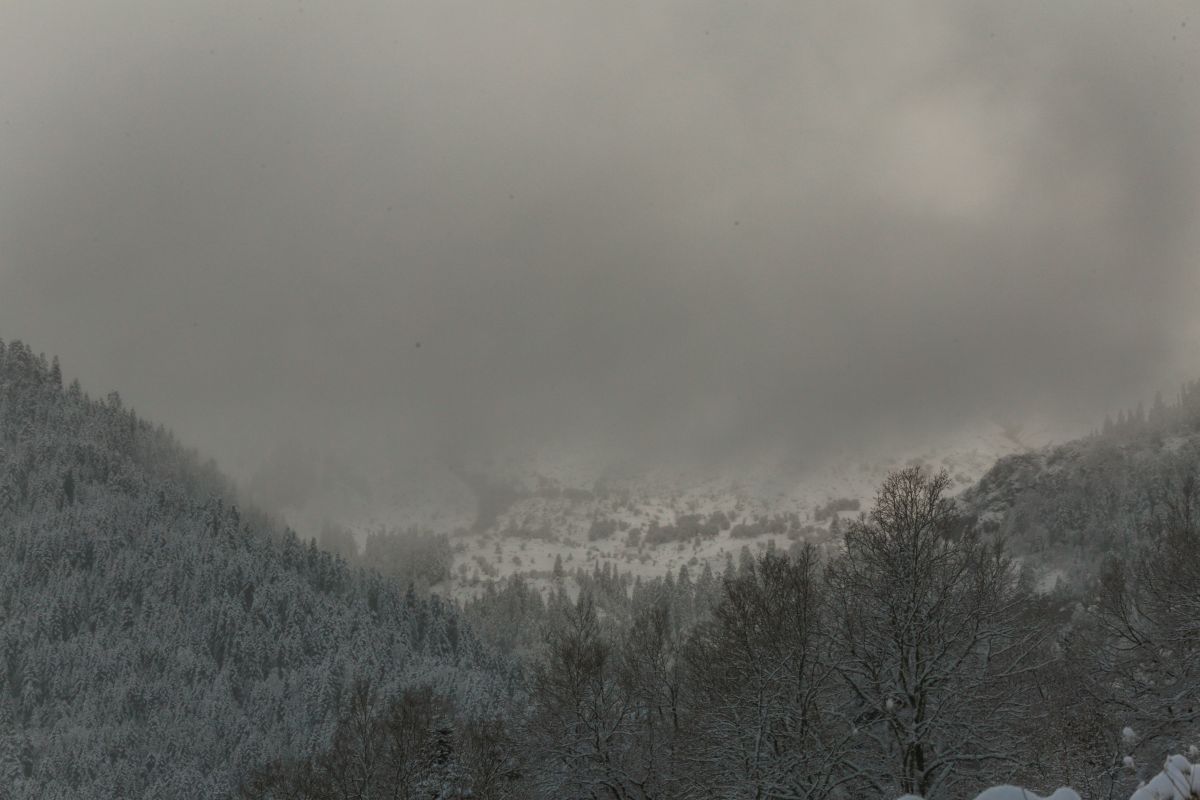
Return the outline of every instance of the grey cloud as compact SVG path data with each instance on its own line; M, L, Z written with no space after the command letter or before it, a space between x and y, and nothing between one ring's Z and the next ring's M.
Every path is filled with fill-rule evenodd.
M997 415L1085 427L1113 406L1193 376L1197 190L1200 46L1187 4L941 4L645 3L265 3L216 11L209 3L14 4L0 10L0 175L0 333L54 352L96 392L113 388L243 475L288 439L438 463L476 453L573 446L652 462L716 458L770 449L819 454L832 445L972 425Z

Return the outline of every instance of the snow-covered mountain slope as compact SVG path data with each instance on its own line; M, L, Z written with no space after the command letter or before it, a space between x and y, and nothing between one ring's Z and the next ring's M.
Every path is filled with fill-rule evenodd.
M420 476L390 474L366 487L360 478L348 482L336 459L309 458L315 466L302 472L310 487L304 501L276 505L303 534L316 536L329 520L352 530L361 543L371 531L414 529L449 534L454 553L452 590L460 590L484 579L520 574L536 579L549 577L560 559L565 572L609 562L624 572L651 576L681 569L700 570L706 563L719 571L745 547L754 552L804 541L822 544L835 538L837 522L867 509L887 472L914 462L949 473L959 491L973 485L1001 457L1027 453L1046 440L993 426L987 431L948 439L920 448L841 453L809 465L777 460L715 470L620 470L579 457L538 455L499 463L433 468ZM278 459L295 472L298 458ZM269 486L272 481L269 470L257 482ZM320 477L328 465L329 481Z
M1200 382L1187 384L1171 406L1157 400L1148 413L1121 414L1116 423L1106 422L1102 431L1058 445L1002 458L974 486L960 496L960 505L989 531L1005 539L1017 555L1034 556L1044 574L1069 573L1081 578L1093 573L1105 556L1121 555L1136 547L1147 526L1189 524L1200 511L1200 494L1194 488L1200 469Z
M241 501L225 478L162 428L139 417L114 394L102 401L90 399L77 383L63 387L61 370L20 342L0 343L0 648L0 798L232 797L243 780L273 758L300 758L325 747L357 679L369 678L391 697L435 674L441 686L500 687L487 657L447 605L409 596L398 582L345 565L276 528L274 522Z
M1125 435L1095 436L1032 452L1001 459L979 482L960 497L961 505L990 531L1006 539L1011 549L1019 554L1036 554L1043 569L1082 575L1091 574L1106 555L1119 554L1134 546L1144 526L1162 517L1176 501L1195 502L1181 497L1188 476L1194 476L1200 461L1200 431L1179 429L1138 431Z

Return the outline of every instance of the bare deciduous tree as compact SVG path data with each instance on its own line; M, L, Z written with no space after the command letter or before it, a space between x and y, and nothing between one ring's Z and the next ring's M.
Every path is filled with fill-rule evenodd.
M618 653L602 629L592 594L583 592L575 604L567 603L558 609L547 630L544 659L535 666L532 683L537 705L529 721L528 740L537 783L545 796L609 798L613 800L646 800L648 777L637 755L630 748L637 713L631 695L619 679Z
M1165 465L1148 494L1149 509L1139 533L1136 555L1128 560L1109 559L1102 572L1096 618L1109 636L1098 665L1107 676L1103 700L1120 719L1137 730L1140 746L1156 745L1155 755L1187 749L1200 718L1200 610L1200 481L1193 462L1181 458L1178 462Z
M880 489L872 513L850 525L845 537L845 553L830 566L828 577L838 671L850 693L845 712L856 729L857 780L879 796L909 793L935 798L969 786L975 773L1017 763L1016 726L1029 712L1031 698L1022 681L1034 667L1042 632L1022 623L1030 595L1000 544L987 545L960 524L946 493L951 481L945 473L930 476L915 466L891 474Z
M828 713L835 689L822 617L824 598L814 549L804 548L792 559L770 553L743 574L727 580L712 621L698 629L689 649L691 702L695 709L695 737L692 755L694 787L720 797L813 800L830 796L845 777L839 763L846 754L848 730Z

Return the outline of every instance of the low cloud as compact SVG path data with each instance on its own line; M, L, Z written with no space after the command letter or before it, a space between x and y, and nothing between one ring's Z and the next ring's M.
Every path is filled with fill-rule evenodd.
M1200 22L1184 3L1129 8L1113 3L922 4L664 3L267 3L221 10L209 3L131 3L119 9L15 2L0 10L0 176L0 334L57 354L96 393L112 389L245 477L286 441L399 460L412 469L509 451L574 450L654 464L706 462L764 452L817 455L838 444L914 438L999 417L1086 428L1113 407L1195 376L1197 248Z

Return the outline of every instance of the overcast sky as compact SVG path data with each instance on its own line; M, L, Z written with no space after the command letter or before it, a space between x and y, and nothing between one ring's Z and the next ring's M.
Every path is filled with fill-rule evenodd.
M0 12L0 334L53 354L96 395L118 388L128 402L244 476L281 442L299 440L345 449L383 447L445 459L513 449L581 448L662 462L771 448L818 454L833 441L910 436L1003 418L1089 426L1122 403L1200 376L1200 17L1193 2L920 3L669 1L110 2L3 0Z

